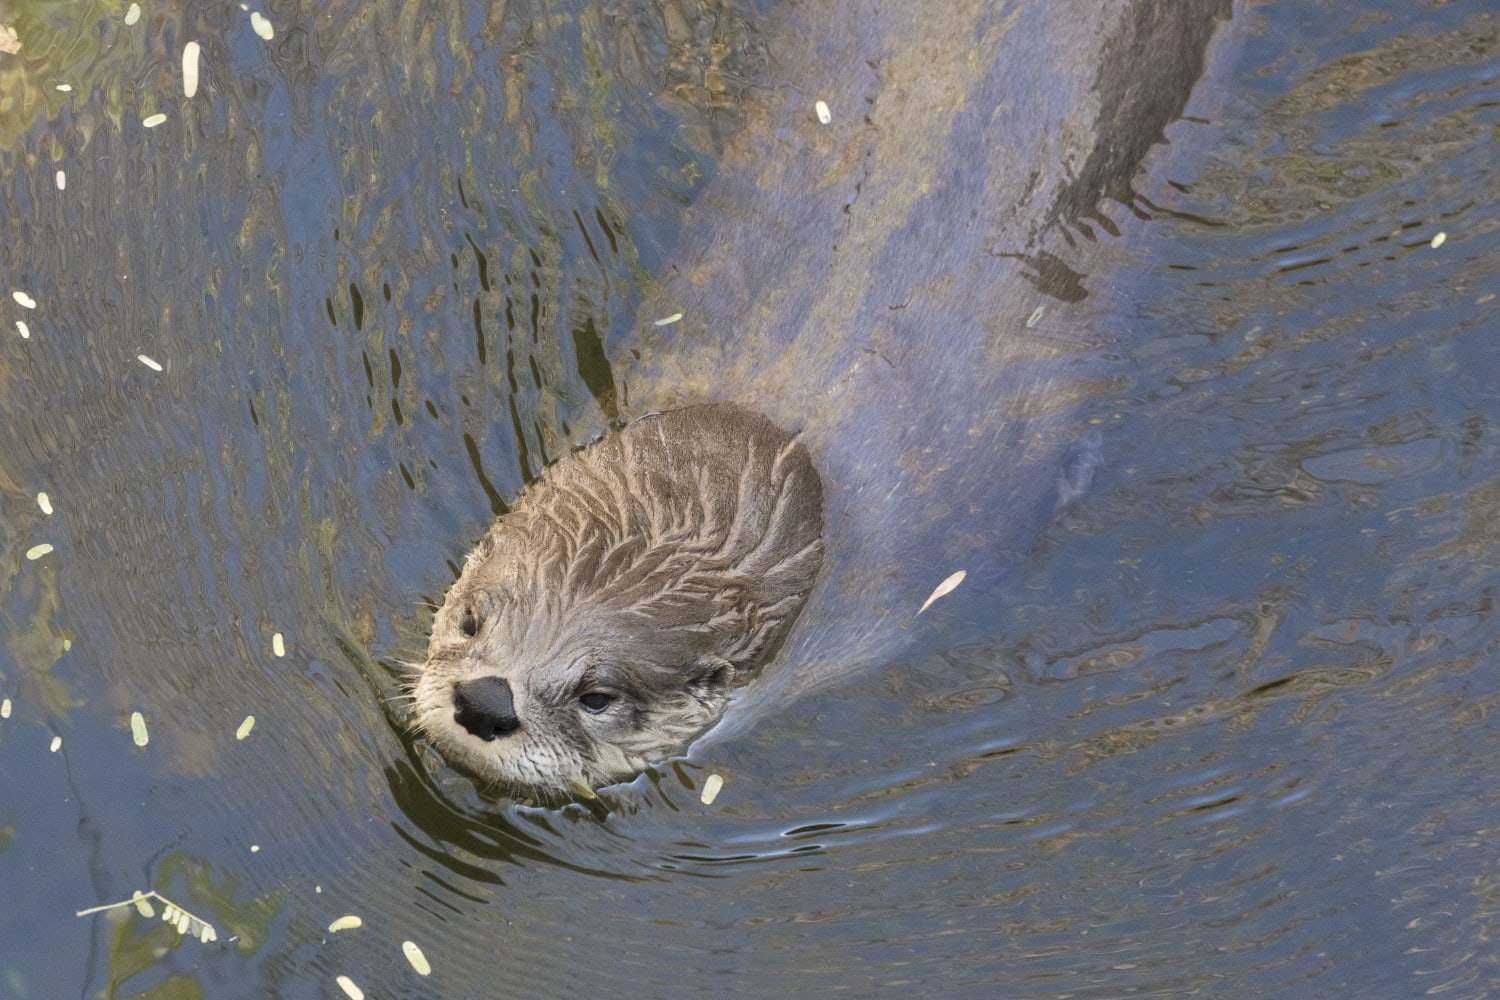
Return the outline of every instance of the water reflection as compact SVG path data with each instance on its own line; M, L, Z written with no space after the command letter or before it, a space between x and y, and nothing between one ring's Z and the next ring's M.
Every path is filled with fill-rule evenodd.
M1494 573L1497 536L1493 150L1498 33L1484 5L1253 5L1241 68L1221 83L1213 121L1177 123L1168 139L1205 152L1153 187L1153 243L1166 257L1123 311L1116 349L1132 379L1088 405L1107 447L1094 487L1010 578L966 605L936 606L937 638L594 801L548 811L486 797L404 737L397 660L417 657L427 613L487 520L545 463L630 410L618 387L640 289L654 281L762 63L752 7L508 4L266 10L276 34L267 44L241 9L147 9L132 27L118 8L18 8L19 57L0 56L1 291L24 290L37 308L6 298L0 372L1 693L14 708L0 723L0 864L10 896L0 954L11 992L324 996L341 973L376 991L458 996L506 984L526 992L805 993L916 985L949 995L1492 993L1494 774ZM220 925L221 947L179 940L160 923L72 915L153 887ZM204 44L201 92L181 99L178 56L189 36ZM435 962L420 980L399 953L410 938ZM152 743L132 749L125 718L145 711ZM707 773L729 779L712 807L698 800ZM360 932L326 931L346 911L365 917Z

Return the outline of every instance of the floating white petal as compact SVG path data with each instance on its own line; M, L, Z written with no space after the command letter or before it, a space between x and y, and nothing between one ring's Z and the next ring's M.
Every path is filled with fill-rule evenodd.
M66 175L64 170L57 170L55 174L55 183L58 190L62 191L66 189Z
M251 25L256 34L265 40L270 41L274 36L274 28L268 19L264 17L259 11L253 11L250 15Z
M820 123L826 125L831 123L831 112L829 107L826 102L822 100L815 101L815 111Z
M962 583L966 576L966 571L959 570L948 577L939 584L923 604L917 613L919 615L940 598L952 592Z
M1431 248L1435 249L1443 245L1446 240L1446 232L1439 232L1433 236L1430 242Z
M16 325L17 329L22 339L29 339L30 333L28 325L23 321L17 320Z
M278 657L285 657L285 650L284 639L282 633L278 632L272 636L272 650L274 655Z
M249 735L255 724L255 717L251 715L245 718L237 729L235 734L237 740L243 740Z
M148 356L143 354L137 356L137 360L144 365L154 371L160 372L164 370L159 362Z
M419 975L426 976L430 974L431 967L421 950L413 941L407 940L402 943L403 953L413 968Z
M9 719L12 709L12 703L10 698L6 698L0 701L0 719Z
M53 514L53 508L48 495L46 492L39 492L36 497L36 501L40 510L45 514L49 516Z
M135 24L139 21L141 14L141 9L138 3L131 3L124 18L124 22L127 26L131 26Z
M62 744L62 740L60 736L54 736L50 745L50 751L55 753L59 750Z
M139 747L145 747L149 741L149 735L143 715L140 711L133 711L130 719L133 742Z
M344 930L356 929L363 925L362 918L356 915L348 914L335 919L329 926L328 930L331 934Z
M156 113L145 118L142 122L143 127L149 129L154 128L167 121L167 116L163 113Z
M336 979L336 983L346 996L352 1000L364 1000L364 992L347 976L340 975Z
M27 309L35 309L37 304L35 300L30 295L23 291L17 290L13 290L12 297L18 304Z
M49 543L41 543L28 549L25 555L28 560L37 560L53 551L53 546Z
M710 773L705 780L700 793L700 800L705 806L713 803L723 786L724 780L722 776L716 773Z
M678 312L665 317L661 318L654 321L654 325L660 327L673 324L681 320L683 316L682 312Z
M185 97L190 98L194 96L198 87L199 78L200 44L195 41L190 41L184 46L182 58L182 70L184 91Z

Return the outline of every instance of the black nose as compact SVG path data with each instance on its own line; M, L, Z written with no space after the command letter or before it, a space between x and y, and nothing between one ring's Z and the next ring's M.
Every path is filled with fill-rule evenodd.
M505 736L519 727L519 721L515 713L511 689L506 680L492 676L484 676L457 684L454 689L455 721L472 734L487 741Z

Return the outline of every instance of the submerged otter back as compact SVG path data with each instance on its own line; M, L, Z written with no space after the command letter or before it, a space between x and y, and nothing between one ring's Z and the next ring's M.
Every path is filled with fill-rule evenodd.
M641 314L630 346L642 359L620 358L627 398L646 408L721 397L761 409L779 424L800 427L827 489L829 568L788 656L791 688L816 682L890 655L912 638L914 615L938 582L963 569L969 594L1024 556L1040 527L1084 484L1099 455L1083 409L1124 384L1108 345L1126 332L1119 319L1122 269L1141 260L1134 181L1145 156L1186 104L1230 0L947 0L918 6L869 2L778 6L773 17L767 90L691 214L675 256ZM830 107L828 125L813 110L819 99ZM680 322L657 328L656 318L681 313Z

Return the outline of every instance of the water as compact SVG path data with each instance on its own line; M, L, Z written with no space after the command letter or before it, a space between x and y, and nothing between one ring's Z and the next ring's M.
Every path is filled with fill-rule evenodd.
M374 995L813 993L901 988L958 996L1487 996L1496 989L1496 648L1497 400L1495 162L1500 26L1482 3L1288 2L1236 11L1243 51L1168 138L1192 152L1149 179L1151 266L1114 318L1123 382L1087 408L1106 444L1093 486L994 595L942 617L932 639L597 802L551 812L484 798L403 734L398 680L458 559L525 479L608 418L640 291L661 268L762 61L751 7L706 22L644 5L472 5L267 11L277 35L267 44L240 10L149 10L131 27L117 8L23 8L15 16L22 54L0 57L0 289L32 294L34 311L6 299L0 353L1 692L13 705L0 727L0 980L7 995L329 996L346 974ZM147 919L73 915L154 888L235 939L205 946ZM204 86L183 102L176 61L186 38L204 42ZM401 955L412 938L435 966L420 980ZM712 807L695 790L709 770L730 779ZM145 713L151 743L132 747L128 715ZM364 917L360 930L327 932L343 912Z

